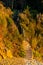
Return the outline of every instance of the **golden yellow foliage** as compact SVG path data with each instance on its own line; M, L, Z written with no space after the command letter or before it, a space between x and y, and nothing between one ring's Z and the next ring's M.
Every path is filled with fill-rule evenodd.
M34 20L32 17L28 8L26 9L21 13L19 13L18 18L19 18L19 22L18 22L23 30L23 33L21 34L20 35L17 27L15 23L12 18L12 15L13 13L10 8L7 8L2 5L2 3L0 3L0 58L5 58L6 60L7 56L9 58L15 57L13 56L20 57L18 56L24 57L25 55L25 50L29 49L30 44L31 46L31 48L35 50L32 50L33 54L33 57L37 59L40 59L40 61L43 55L43 15L41 15L41 19L39 17L39 19L37 17L37 20ZM40 21L38 20L40 19Z
M13 58L13 56L11 50L7 50L7 57L9 58Z
M25 9L22 13L19 13L19 17L20 17L20 24L22 26L23 30L24 39L26 39L27 40L28 37L29 43L31 45L32 49L34 49L35 52L35 54L33 53L34 58L36 58L39 59L42 58L43 55L42 54L43 54L43 51L42 48L43 48L43 41L42 41L43 40L43 14L38 14L37 20L34 20L32 17L31 14L30 14L29 9ZM25 47L25 44L24 44L24 47ZM39 56L37 56L38 54ZM40 51L39 50L40 50ZM37 51L37 52L36 52ZM37 56L37 57L36 56Z
M37 45L37 42L38 44L37 38L33 38L32 41L32 48L34 48L35 49Z

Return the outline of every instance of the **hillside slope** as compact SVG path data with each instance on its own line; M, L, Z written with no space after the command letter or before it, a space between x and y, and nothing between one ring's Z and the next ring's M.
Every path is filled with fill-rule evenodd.
M21 34L20 35L19 30L15 23L16 22L12 19L12 15L13 13L10 8L8 8L4 7L2 3L0 3L0 60L10 58L17 57L21 57L29 59L29 55L28 57L29 54L31 58L34 59L41 61L43 61L43 14L37 14L36 20L34 19L33 18L30 13L29 9L28 8L26 9L22 12L21 13L19 12L17 20L20 21L17 23L19 23L23 30L23 33Z

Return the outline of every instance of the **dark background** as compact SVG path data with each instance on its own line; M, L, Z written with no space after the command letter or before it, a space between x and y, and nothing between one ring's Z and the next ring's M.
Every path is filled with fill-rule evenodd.
M0 0L1 1L3 1L5 6L8 7L19 10L26 8L27 4L29 6L33 9L39 10L38 11L43 13L43 4L42 0Z

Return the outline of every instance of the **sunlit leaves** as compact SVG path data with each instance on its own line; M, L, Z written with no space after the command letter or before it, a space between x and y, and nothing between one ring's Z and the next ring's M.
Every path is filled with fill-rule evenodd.
M15 36L17 40L19 38L17 37L16 34L19 35L19 33L15 24L14 23L13 18L12 20L11 16L13 13L9 7L8 9L6 8L1 4L0 5L0 54L4 59L8 57L11 58L13 57L12 51L11 51L13 48L13 43L15 39ZM18 42L19 41L17 41L17 42ZM2 51L2 52L1 53L1 51Z
M19 57L19 56L24 57L26 53L24 52L30 47L27 45L31 45L31 47L33 50L32 49L33 55L33 57L37 59L40 59L40 61L43 55L43 16L42 14L39 18L39 13L38 15L39 19L38 17L37 20L34 20L30 13L29 9L28 8L26 9L21 13L19 13L18 18L19 18L19 22L18 22L22 28L23 29L23 33L21 34L19 34L18 28L16 26L15 21L13 21L12 16L13 13L10 8L5 8L1 3L0 6L0 58L3 58L1 57L6 58L8 57L11 58L14 56ZM26 41L27 39L28 43ZM39 20L40 18L40 22Z

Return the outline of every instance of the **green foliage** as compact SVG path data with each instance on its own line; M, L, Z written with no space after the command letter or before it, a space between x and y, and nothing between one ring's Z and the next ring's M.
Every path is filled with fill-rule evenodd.
M21 51L20 49L19 56L24 57L25 57L25 53L22 49Z

